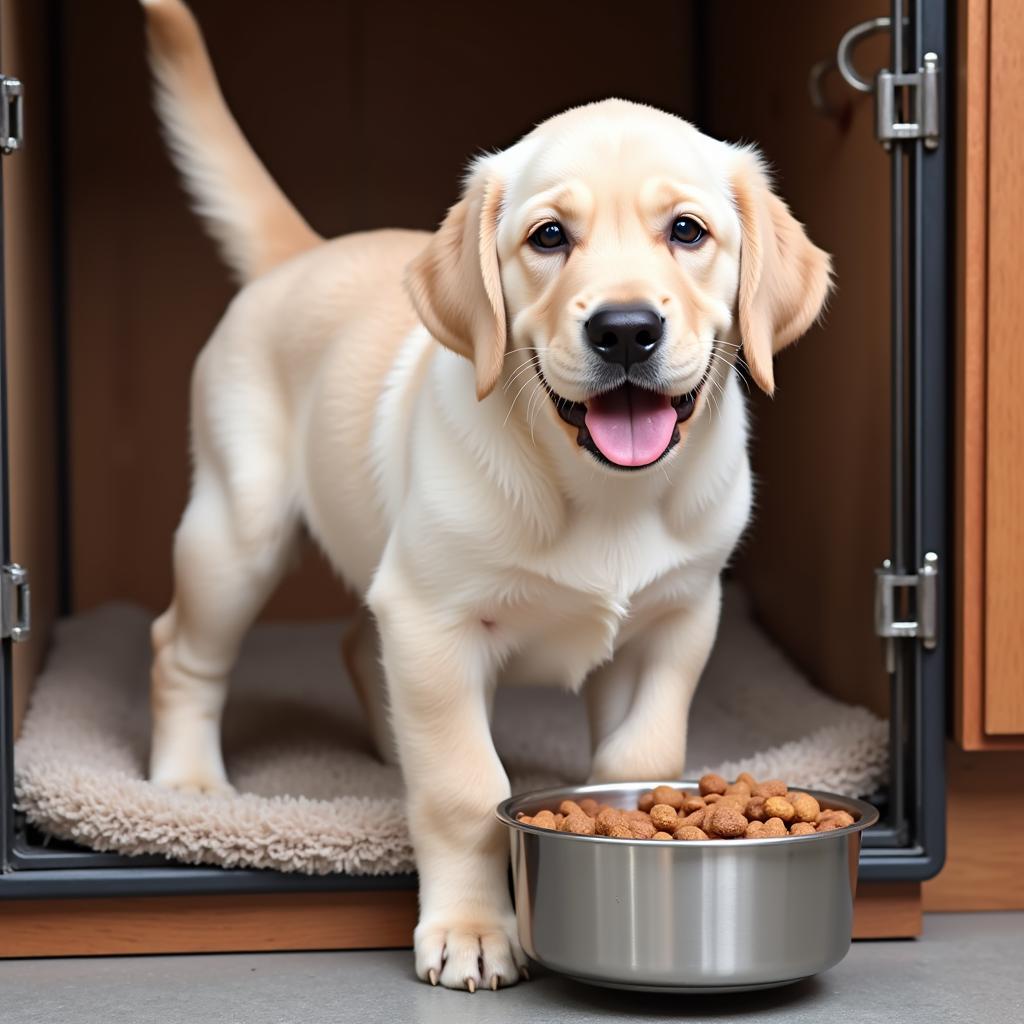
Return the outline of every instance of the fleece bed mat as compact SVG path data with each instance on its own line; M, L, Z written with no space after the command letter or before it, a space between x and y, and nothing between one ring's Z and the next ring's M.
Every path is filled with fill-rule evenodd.
M249 635L234 675L224 722L225 759L235 795L202 796L165 791L145 781L148 746L149 613L137 606L108 605L59 622L46 668L38 680L15 752L16 806L44 833L102 851L165 856L180 862L308 873L390 874L412 870L413 858L403 810L403 789L399 769L381 763L371 752L357 698L345 676L339 650L344 623L260 624ZM712 769L732 778L741 771L850 795L868 795L884 782L887 772L888 724L864 708L844 704L815 689L754 622L741 589L729 587L719 637L693 704L687 765L690 778ZM588 773L590 745L582 699L555 688L509 686L499 689L494 714L494 737L516 793L543 785L582 781Z

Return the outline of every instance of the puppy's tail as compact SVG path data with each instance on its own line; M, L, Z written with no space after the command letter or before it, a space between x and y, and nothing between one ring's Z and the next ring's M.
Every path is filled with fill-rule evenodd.
M188 7L180 0L141 0L146 15L150 60L156 84L156 107L162 122L170 153L198 212L236 278L244 284L292 256L322 242L276 184L243 135L221 93L200 29Z

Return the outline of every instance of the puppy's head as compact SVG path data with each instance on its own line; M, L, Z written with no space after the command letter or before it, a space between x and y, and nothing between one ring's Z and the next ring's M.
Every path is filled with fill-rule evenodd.
M753 380L770 395L774 389L772 355L804 332L819 314L830 284L830 257L814 246L772 188L757 152L712 140L679 118L641 105L611 100L568 111L547 121L510 149L474 162L462 197L409 271L409 290L422 320L439 341L473 361L478 398L486 398L503 377L512 390L533 382L552 399L543 404L582 456L619 469L643 469L661 461L681 442L692 419L703 414L705 393L721 385L741 347Z

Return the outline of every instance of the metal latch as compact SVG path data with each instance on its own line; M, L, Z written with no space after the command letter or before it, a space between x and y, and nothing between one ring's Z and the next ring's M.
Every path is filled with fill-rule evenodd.
M0 638L9 638L14 642L23 642L29 638L31 627L31 613L29 575L28 570L15 562L0 567Z
M924 557L922 566L917 573L906 574L894 572L888 559L876 570L875 593L875 629L878 636L887 640L887 660L891 672L894 666L893 640L900 638L918 638L926 649L933 649L937 644L938 556L933 552L927 552ZM900 592L914 590L914 617L910 618L907 609L909 597L901 608Z
M926 149L937 149L939 137L939 70L937 53L929 52L924 55L922 67L916 72L897 74L887 70L878 71L875 84L876 108L876 136L887 148L893 140L922 139ZM910 91L909 106L914 120L904 121L898 119L898 92L902 87Z
M0 151L8 155L20 149L24 141L23 102L23 84L18 78L0 75Z
M938 55L931 51L924 55L921 67L916 71L899 73L884 69L879 71L872 80L860 73L854 61L854 52L859 43L873 35L891 32L892 20L887 16L878 16L855 25L844 34L838 45L835 57L817 62L811 70L809 85L812 102L820 113L840 118L842 109L830 106L825 99L822 79L832 68L836 68L850 87L864 93L874 93L876 112L876 136L888 150L894 140L922 140L926 149L937 148L940 132L940 75ZM912 120L903 120L902 92L908 92L906 116Z

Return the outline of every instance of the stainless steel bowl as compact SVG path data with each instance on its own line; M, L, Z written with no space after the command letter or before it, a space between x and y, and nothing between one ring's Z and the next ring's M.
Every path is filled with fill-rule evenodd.
M499 805L497 816L510 830L514 888L519 937L526 954L547 967L586 982L622 988L684 992L736 991L784 985L826 970L844 958L851 941L853 905L861 832L878 820L878 812L866 802L808 789L825 807L848 810L858 821L849 827L802 837L691 842L630 840L578 836L541 829L516 821L518 813L532 815L544 808L556 809L562 800L587 798L632 809L639 795L659 782L555 788L514 797ZM671 784L696 790L695 782Z

